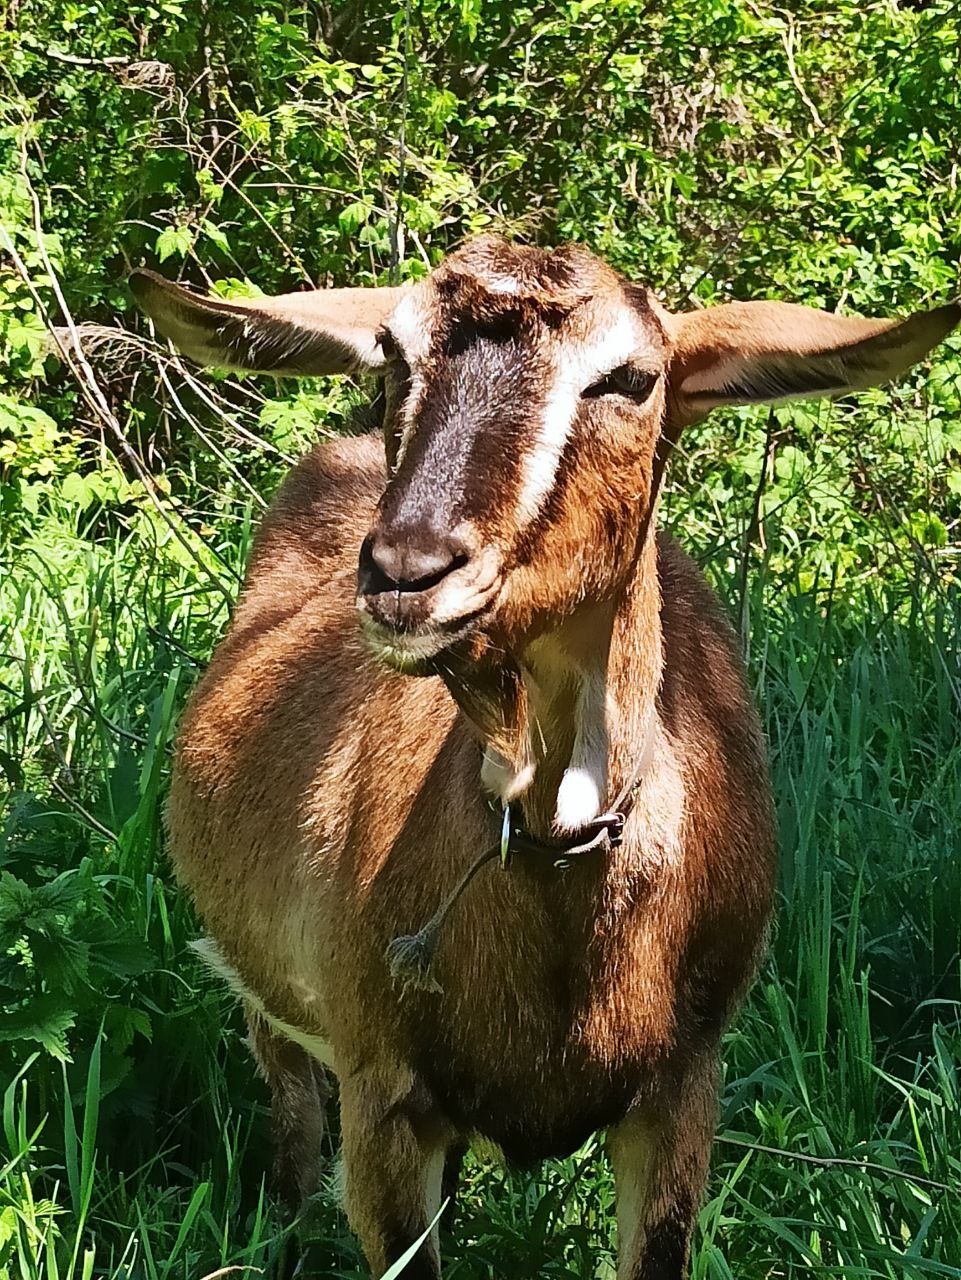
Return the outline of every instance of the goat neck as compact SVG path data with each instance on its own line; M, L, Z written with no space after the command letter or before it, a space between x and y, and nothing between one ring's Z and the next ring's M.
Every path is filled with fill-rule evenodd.
M560 617L510 652L491 645L476 646L470 658L445 664L439 673L485 746L481 777L485 790L502 802L520 806L529 832L543 839L574 833L605 811L642 772L656 723L656 701L663 661L655 540L652 522L646 522L642 545L631 577L614 600L584 602L571 615Z

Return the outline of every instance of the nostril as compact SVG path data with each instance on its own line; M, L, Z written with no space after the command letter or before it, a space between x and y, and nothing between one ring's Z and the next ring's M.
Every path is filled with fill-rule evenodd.
M450 574L468 563L469 555L451 542L440 540L429 546L421 546L407 539L394 541L381 535L372 535L362 544L359 571L359 586L362 594L371 595L389 591L412 593L424 592L436 585Z

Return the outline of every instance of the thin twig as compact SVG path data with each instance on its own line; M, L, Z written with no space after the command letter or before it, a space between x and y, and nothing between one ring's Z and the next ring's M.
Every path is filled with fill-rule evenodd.
M202 428L196 418L190 414L177 393L162 362L157 363L160 378L167 391L184 420L188 422L201 441L219 460L224 467L248 494L256 505L265 511L268 505L263 497Z
M397 141L398 159L398 174L394 216L390 228L389 283L394 286L398 285L401 254L401 232L403 213L403 201L406 177L406 131L409 91L409 67L411 52L411 0L405 0L404 24L403 59L401 87L401 107Z
M465 73L464 79L471 88L475 89L486 75L494 55L504 52L516 44L524 42L533 35L539 22L557 14L554 4L546 4L532 12L523 23L515 24L494 48L487 60L479 64Z
M864 94L882 79L886 68L882 68L872 76L860 82L857 86L827 118L824 131L814 131L807 142L781 170L775 180L766 186L744 218L723 240L717 251L694 281L684 292L682 301L689 301L701 285L712 273L727 252L736 242L759 212L770 207L771 198L781 185L831 129ZM901 59L905 61L921 41L923 33L919 33L901 51ZM956 5L944 15L945 22L957 14L961 6Z
M893 1169L875 1162L858 1160L854 1158L838 1157L819 1157L734 1138L727 1135L717 1135L716 1142L723 1144L788 1159L821 1167L843 1167L884 1175L941 1191L961 1194L961 1185L956 1186L930 1179L898 1169Z
M79 67L111 70L128 66L135 62L142 61L142 59L129 56L108 56L101 58L94 58L71 54L48 47L44 52L47 57L60 62Z
M117 835L108 828L86 809L83 804L65 790L55 778L49 778L52 789L95 830L112 844L117 844Z
M220 418L232 428L243 441L291 466L296 463L297 458L279 449L269 441L244 427L232 411L228 411L223 405L227 403L222 397L216 396L207 385L194 376L179 356L169 357L158 350L153 353L159 369L163 368L165 364L175 369L198 398Z
M640 13L631 15L623 20L616 32L612 41L601 57L590 69L569 101L562 103L563 111L546 122L545 126L531 144L530 151L531 156L560 128L576 116L584 100L610 65L613 59L621 50L631 32L643 22L655 8L656 0L649 0Z

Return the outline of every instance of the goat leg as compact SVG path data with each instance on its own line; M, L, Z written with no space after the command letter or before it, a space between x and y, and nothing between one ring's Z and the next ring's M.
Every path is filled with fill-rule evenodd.
M608 1147L614 1171L617 1195L618 1249L618 1280L684 1280L688 1275L691 1237L706 1180L717 1113L717 1072L715 1055L706 1053L688 1066L679 1082L673 1082L650 1100L638 1105L608 1135Z

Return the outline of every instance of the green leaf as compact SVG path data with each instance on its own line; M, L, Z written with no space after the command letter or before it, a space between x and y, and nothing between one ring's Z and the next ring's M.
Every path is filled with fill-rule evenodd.
M86 510L96 499L97 495L85 476L75 472L65 475L60 484L60 496L67 504L77 506L82 510Z
M356 200L344 207L338 216L338 222L342 230L347 233L353 233L366 222L371 212L370 204L362 200Z
M432 1221L421 1235L387 1271L381 1276L380 1280L398 1280L407 1266L430 1235L431 1232L439 1221L450 1200L445 1200Z
M204 219L200 225L205 235L221 250L226 253L230 253L230 246L226 235L221 228L207 219Z
M170 226L160 233L155 242L155 249L160 261L163 262L172 256L186 257L193 245L193 235L189 228L182 226Z
M151 969L155 963L155 956L150 946L134 937L128 936L105 940L98 940L91 950L90 955L91 965L121 977L130 977L139 975Z
M0 1041L37 1041L52 1056L63 1061L71 1061L67 1046L66 1032L75 1025L76 1016L73 1009L66 1007L62 997L58 995L46 994L35 998L22 1008L14 1010L5 1009L0 1024Z

